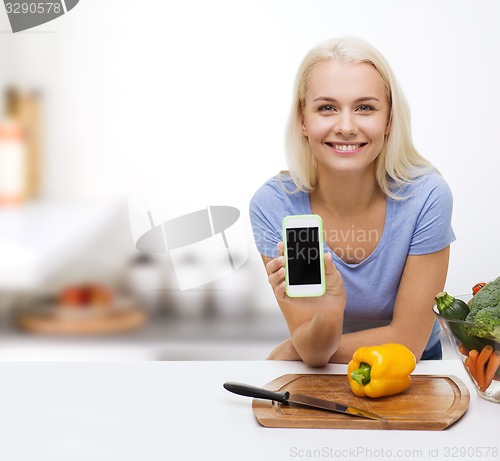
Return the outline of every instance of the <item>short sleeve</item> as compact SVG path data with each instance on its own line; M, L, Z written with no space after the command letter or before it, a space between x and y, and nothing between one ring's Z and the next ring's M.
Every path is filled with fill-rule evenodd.
M426 196L417 219L408 254L417 255L432 253L440 250L446 247L456 239L451 223L453 206L453 200L452 193L448 185L442 177L436 174L433 174L430 181L427 181L418 193Z
M283 199L271 184L266 183L256 191L250 202L249 210L252 229L255 243L260 254L269 257L278 257L277 244L282 240L281 231L281 218L283 207Z

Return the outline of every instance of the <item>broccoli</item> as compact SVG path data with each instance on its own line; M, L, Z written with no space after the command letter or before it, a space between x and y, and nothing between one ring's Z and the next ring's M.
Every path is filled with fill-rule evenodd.
M500 337L500 276L493 281L489 283L484 287L474 296L470 302L470 311L467 316L466 320L475 324L474 326L468 326L469 334L484 338L498 340Z
M468 326L468 330L470 334L480 337L490 339L500 339L500 306L495 307L487 307L477 312L474 318L474 326Z

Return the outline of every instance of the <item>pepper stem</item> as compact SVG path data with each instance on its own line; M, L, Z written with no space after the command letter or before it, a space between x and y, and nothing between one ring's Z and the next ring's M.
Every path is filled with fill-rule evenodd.
M370 374L371 370L371 366L365 362L361 362L360 364L360 368L355 370L351 373L351 378L359 384L362 385L366 385L370 382L371 378Z

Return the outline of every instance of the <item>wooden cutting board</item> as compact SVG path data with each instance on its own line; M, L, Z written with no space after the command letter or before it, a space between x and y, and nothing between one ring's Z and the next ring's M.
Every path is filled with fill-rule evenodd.
M140 308L133 306L119 307L111 306L106 308L98 308L88 307L84 309L67 309L59 307L55 307L48 309L28 311L19 314L16 320L18 327L25 331L32 333L71 336L99 335L132 331L144 326L147 320L145 312Z
M286 374L265 385L264 388L274 391L297 393L335 401L379 414L388 421L383 422L331 412L257 399L253 400L252 407L259 424L267 427L361 429L424 430L443 430L455 423L467 410L470 397L467 387L456 376L413 375L411 387L402 394L374 399L356 397L350 389L346 375L326 374Z

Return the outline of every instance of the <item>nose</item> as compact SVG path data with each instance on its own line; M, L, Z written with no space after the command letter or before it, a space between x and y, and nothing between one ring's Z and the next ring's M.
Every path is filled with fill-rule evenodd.
M336 123L334 127L335 134L339 135L348 136L356 134L357 130L353 114L348 111L344 111L339 114L336 118Z

